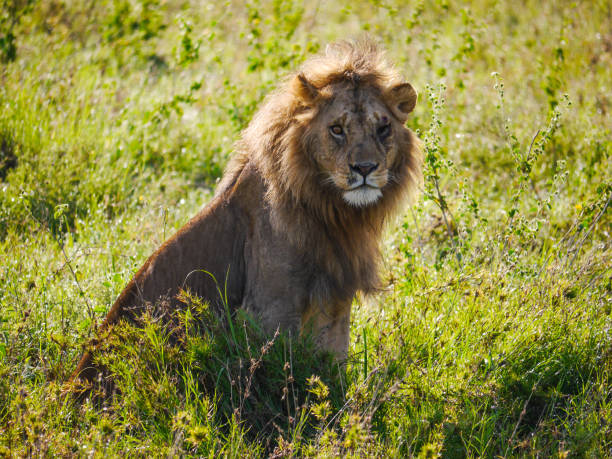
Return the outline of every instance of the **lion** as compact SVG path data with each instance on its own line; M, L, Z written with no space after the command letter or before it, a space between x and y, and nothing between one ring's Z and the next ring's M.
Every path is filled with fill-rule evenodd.
M422 155L419 139L404 125L417 100L417 93L385 59L383 53L370 41L344 42L329 45L325 52L311 58L267 97L237 143L236 150L211 202L156 251L132 278L109 311L99 330L108 330L121 319L134 320L143 305L168 297L180 307L177 295L183 288L214 305L225 301L232 309L241 308L257 318L265 332L273 333L277 328L295 334L309 330L323 349L331 351L341 360L347 356L351 305L356 292L370 293L379 289L380 239L385 223L418 188L422 179ZM95 342L84 353L71 379L93 380L98 371L93 360ZM223 283L224 299L220 293L218 282Z

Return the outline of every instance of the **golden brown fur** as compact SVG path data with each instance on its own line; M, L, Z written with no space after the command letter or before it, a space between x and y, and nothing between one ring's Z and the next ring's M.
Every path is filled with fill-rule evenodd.
M163 295L173 299L182 286L212 303L219 303L216 285L203 269L222 282L226 278L230 307L243 307L259 318L266 330L273 331L277 327L296 332L309 325L319 334L321 345L343 356L347 351L350 305L357 290L369 292L378 287L379 241L385 221L416 188L421 178L421 153L418 140L403 124L416 102L416 93L384 59L382 54L370 42L354 43L344 42L329 46L326 52L309 60L276 91L270 95L243 134L233 158L212 202L151 256L113 305L102 327L106 329L123 317L132 319L143 303L158 301ZM86 352L73 376L91 379L97 374L90 352Z

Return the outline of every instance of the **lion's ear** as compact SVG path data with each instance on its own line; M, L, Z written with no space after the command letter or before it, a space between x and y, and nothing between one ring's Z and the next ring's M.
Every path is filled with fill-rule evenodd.
M408 83L401 83L389 89L386 96L390 107L397 118L402 122L406 121L409 113L413 111L417 101L417 94L414 88Z
M305 76L301 72L294 77L292 84L292 89L295 96L299 99L306 103L310 103L318 96L319 92L317 88L309 82Z

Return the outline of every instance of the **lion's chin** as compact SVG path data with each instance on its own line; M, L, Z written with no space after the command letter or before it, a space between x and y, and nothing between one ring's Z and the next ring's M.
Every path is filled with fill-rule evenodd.
M364 207L375 203L378 199L382 197L382 193L379 188L366 187L362 186L362 187L357 188L343 193L343 197L346 202L352 206L357 207Z

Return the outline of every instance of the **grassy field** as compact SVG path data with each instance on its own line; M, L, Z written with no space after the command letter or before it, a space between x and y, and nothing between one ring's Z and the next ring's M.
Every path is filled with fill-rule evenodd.
M612 457L612 218L612 5L608 0L547 2L476 0L472 2L420 1L293 2L289 1L209 2L170 0L57 1L7 0L0 4L0 456L176 456L281 457L295 456L466 457ZM249 318L240 314L227 324L216 317L196 298L185 298L192 307L172 316L171 327L154 319L168 311L152 310L139 327L118 326L113 347L105 356L121 394L103 403L77 403L61 395L61 388L112 302L147 256L203 206L211 196L236 141L265 94L306 57L336 39L358 37L365 32L381 43L421 97L408 125L420 135L426 147L425 185L419 200L392 224L385 236L385 291L354 302L349 363L342 369L304 340L262 336Z

